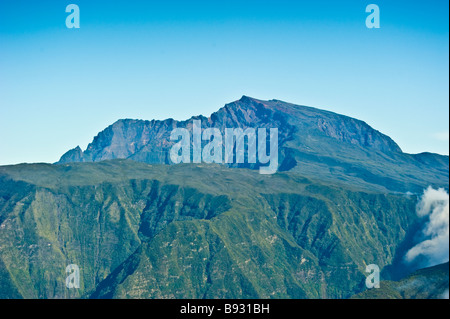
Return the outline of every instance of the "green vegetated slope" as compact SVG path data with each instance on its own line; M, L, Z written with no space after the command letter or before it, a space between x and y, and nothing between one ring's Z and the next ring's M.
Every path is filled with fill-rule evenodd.
M375 263L382 267L392 262L398 246L415 220L416 197L358 190L322 184L292 172L283 172L272 175L260 175L256 170L227 168L221 165L191 164L169 165L152 165L125 160L113 160L101 162L53 165L41 164L6 166L0 168L0 298L306 298L347 298L363 290L365 265ZM65 267L70 264L77 264L81 271L81 289L66 289L65 284Z
M353 299L439 299L448 298L449 284L449 262L435 266L418 270L404 278L398 281L380 281L380 288L367 290L354 296Z

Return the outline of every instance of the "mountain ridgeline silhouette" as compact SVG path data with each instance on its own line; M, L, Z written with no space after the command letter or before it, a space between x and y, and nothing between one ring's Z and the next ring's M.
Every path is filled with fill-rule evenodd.
M161 121L155 120L150 121L126 119L119 120L98 134L83 153L79 146L65 153L58 162L59 164L75 162L95 162L114 159L129 159L150 164L172 164L169 156L170 148L175 142L170 140L170 132L177 127L192 130L193 120L201 120L203 128L212 127L220 129L223 135L225 128L278 128L279 154L279 171L294 171L306 177L364 188L393 191L417 193L429 185L436 186L448 185L449 157L431 153L411 154L403 153L399 146L389 137L374 129L365 122L346 116L310 107L296 105L276 100L264 101L244 96L240 100L227 104L209 117L197 116L182 122L171 119ZM257 169L259 165L246 162L242 164L226 164L231 167Z

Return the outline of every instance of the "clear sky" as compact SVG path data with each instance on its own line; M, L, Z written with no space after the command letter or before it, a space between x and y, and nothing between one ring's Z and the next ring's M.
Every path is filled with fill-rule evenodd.
M449 110L449 6L446 0L415 1L379 0L359 1L228 0L192 1L102 1L92 0L46 1L0 0L0 165L28 162L55 162L66 151L78 145L84 150L97 133L120 118L157 119L173 118L181 120L200 114L207 116L224 105L246 95L261 99L274 99L321 108L361 119L394 139L406 153L417 153L426 151L448 154ZM372 2L380 7L381 29L368 29L365 24L367 14L364 9ZM66 5L76 3L80 9L80 29L66 29Z

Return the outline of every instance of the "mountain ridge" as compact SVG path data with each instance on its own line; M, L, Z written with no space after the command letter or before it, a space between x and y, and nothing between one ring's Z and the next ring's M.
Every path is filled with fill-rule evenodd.
M199 115L184 121L178 121L173 119L161 120L143 120L125 119L117 121L100 132L83 152L79 146L65 153L57 164L76 162L94 162L113 159L129 159L150 164L172 164L169 154L170 148L175 142L170 140L170 132L177 127L192 130L193 119L201 120L202 128L217 127L223 134L224 128L264 128L277 127L279 136L279 171L297 171L305 176L347 184L356 184L361 187L369 188L373 187L390 191L409 192L417 193L429 185L440 187L448 185L448 156L429 153L411 154L403 153L400 147L388 136L378 131L363 121L329 111L322 110L312 107L297 105L277 100L264 101L244 96L239 100L229 103L207 117ZM231 167L258 169L258 164L242 163L244 164L224 164Z
M391 151L401 152L401 148L388 136L374 129L365 122L348 116L336 113L331 111L323 110L313 107L301 105L297 105L274 99L267 101L257 99L243 95L241 99L227 104L212 114L208 117L201 115L193 116L186 120L175 120L171 118L163 120L148 120L127 118L118 120L100 132L88 146L84 153L79 146L69 151L62 156L58 163L62 163L82 161L97 161L98 157L91 158L83 156L85 152L90 153L95 147L96 142L101 139L101 135L107 135L118 126L124 123L128 124L136 124L140 126L146 126L158 128L159 124L163 127L166 122L168 127L175 128L172 124L176 123L180 125L175 127L186 127L188 123L195 119L200 119L209 124L217 124L216 119L221 117L221 113L228 113L234 121L228 122L228 124L234 124L237 128L242 123L237 119L235 114L230 114L232 109L236 114L237 110L246 112L242 109L242 105L247 106L254 104L261 105L270 109L274 109L288 114L287 107L294 109L305 110L309 113L314 113L336 117L349 121L354 121L380 137L387 140L387 144L391 147ZM251 119L244 115L244 118L250 122ZM106 158L102 157L101 159L114 159L112 158ZM326 131L326 125L322 128ZM336 132L328 132L332 134ZM129 156L134 154L127 154ZM280 109L280 103L282 107Z

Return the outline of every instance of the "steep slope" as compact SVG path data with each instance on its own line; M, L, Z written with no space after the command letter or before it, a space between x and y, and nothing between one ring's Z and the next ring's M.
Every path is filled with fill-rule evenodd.
M185 121L177 121L170 119L162 121L120 120L98 134L84 152L78 147L61 156L59 163L82 162L94 162L112 159L130 159L151 164L171 164L169 151L174 142L170 140L170 133L175 127L192 129L193 119L201 119L203 128L210 127L219 128L223 134L225 128L279 128L279 171L296 171L304 176L333 183L337 182L360 189L377 189L381 191L390 191L419 193L424 188L430 185L437 187L447 187L449 175L449 157L428 153L412 155L403 153L397 144L387 136L377 131L362 121L338 114L309 107L296 105L276 100L263 101L244 96L238 101L226 105L209 117L198 116ZM228 164L232 167L259 168L258 164Z
M208 118L199 115L181 123L172 119L161 121L120 120L98 134L84 152L78 147L66 153L57 165L42 164L7 166L0 167L0 278L1 298L106 298L348 298L364 289L365 265L375 263L381 267L390 266L408 244L418 221L415 211L417 195L429 186L448 188L448 157L430 153L406 154L388 137L361 121L330 112L274 100L264 101L244 97L238 101L228 104ZM193 119L201 119L202 127L231 128L279 128L279 170L275 175L260 175L257 164L172 164L168 155L171 146L170 133L176 127L192 129ZM76 263L81 268L81 286L78 290L65 288L66 266Z
M173 165L150 165L127 160L53 165L40 164L0 167L0 253L2 284L7 287L8 297L19 295L26 298L124 297L129 298L217 298L346 298L362 290L365 264L376 263L382 267L391 263L398 247L416 219L414 197L375 192L362 192L314 182L292 172L264 176L253 170L227 168L222 165L187 164ZM81 289L65 289L65 266L73 263L79 265L81 272Z
M362 292L353 297L355 299L441 299L448 298L449 284L449 262L443 264L418 270L404 278L398 281L380 281L380 289L373 289Z

